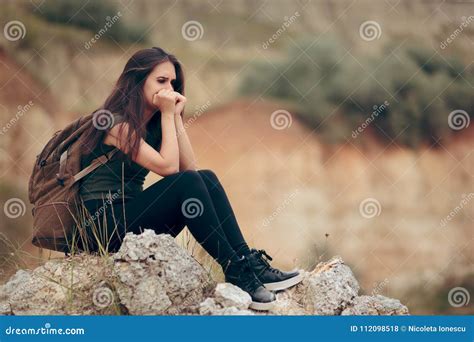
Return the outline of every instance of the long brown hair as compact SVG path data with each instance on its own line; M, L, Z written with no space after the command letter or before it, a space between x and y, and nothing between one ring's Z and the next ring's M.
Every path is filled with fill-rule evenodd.
M174 84L174 91L184 95L184 74L182 66L175 56L166 52L162 49L158 47L147 48L140 50L131 57L126 64L123 71L118 79L114 88L102 106L94 112L94 114L103 115L114 113L118 113L124 116L125 121L129 126L127 138L127 146L125 146L126 155L129 161L137 155L140 143L140 137L145 137L146 133L147 125L144 125L145 119L145 100L143 92L143 86L147 77L156 65L169 61L175 66L176 80ZM104 138L111 127L98 127L95 123L88 132L84 148L85 153L91 153L97 145ZM159 108L153 114L151 121L158 116Z

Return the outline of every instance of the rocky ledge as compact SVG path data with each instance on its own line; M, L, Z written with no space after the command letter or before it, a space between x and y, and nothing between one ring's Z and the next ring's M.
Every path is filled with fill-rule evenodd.
M188 315L408 315L408 309L397 300L380 295L373 296L359 295L359 285L351 270L339 256L320 263L311 271L301 271L304 275L303 281L290 289L277 293L277 301L272 311L260 312L249 309L250 295L230 283L217 283L211 279L207 271L190 255L176 243L173 237L167 234L156 235L153 230L145 230L141 235L127 234L119 251L107 257L82 254L62 259L52 260L33 270L19 270L0 289L0 314L9 315Z

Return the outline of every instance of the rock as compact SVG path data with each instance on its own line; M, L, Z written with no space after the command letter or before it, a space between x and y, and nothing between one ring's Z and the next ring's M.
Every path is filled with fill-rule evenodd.
M294 287L281 292L276 293L277 300L273 308L269 312L270 314L279 315L308 315L307 311L305 311L304 307L301 302L302 302L302 294L300 290L303 288L300 284Z
M0 304L0 315L12 315L12 313L11 308L9 304L5 302L4 302Z
M156 235L152 230L146 230L142 235L127 234L120 250L111 258L107 258L83 254L68 258L50 261L32 271L19 271L1 288L0 307L4 312L10 308L13 315L81 314L121 314L125 313L141 315L152 314L168 314L197 313L199 304L213 289L215 284L209 280L207 273L192 257L176 244L170 235Z
M252 300L249 294L238 287L230 283L220 283L216 286L215 293L215 301L224 307L229 307L233 306L239 309L243 310L248 309L250 304Z
M130 233L126 235L119 251L111 256L103 256L80 254L61 259L51 260L33 270L20 270L0 287L0 315L115 315L120 314L143 315L195 315L357 315L407 315L409 310L400 301L382 296L358 296L359 286L350 268L338 257L318 264L312 272L302 270L303 281L289 289L276 293L277 300L272 311L260 312L249 309L251 296L231 283L215 283L201 265L183 249L177 245L172 236L167 234L156 235L153 230L145 230L140 236Z
M110 262L93 256L83 256L78 258L72 258L61 260L52 260L32 271L19 270L7 283L0 288L0 307L9 306L13 315L37 315L82 314L86 315L95 314L113 314L117 312L115 306L101 307L95 306L92 300L97 284L110 276Z
M201 303L200 304L199 313L202 315L212 315L215 311L220 309L220 308L215 301L214 298L207 298Z
M350 268L344 263L340 257L335 257L325 263L319 263L316 267L303 281L304 290L306 294L303 298L303 305L306 311L311 314L320 315L339 315L345 308L353 302L354 298L358 295L359 285Z
M200 308L199 313L202 315L254 315L253 311L238 308L234 306L224 307L216 302L214 298L208 298L200 304Z
M178 246L171 235L165 234L156 235L152 230L146 229L140 236L129 233L125 237L120 249L114 256L114 270L120 280L117 286L117 291L121 302L132 315L167 314L174 314L197 311L200 303L208 286L214 286L204 268L183 249Z
M409 313L407 307L401 304L399 300L388 298L384 296L380 295L374 296L360 296L355 299L352 305L344 310L340 315L408 315Z
M224 307L226 308L219 309L213 312L212 314L215 315L255 315L252 311L248 310L242 310L235 307Z

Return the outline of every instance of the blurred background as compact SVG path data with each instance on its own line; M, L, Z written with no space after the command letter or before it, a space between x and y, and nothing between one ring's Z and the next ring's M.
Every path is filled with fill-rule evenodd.
M474 129L472 121L474 110L474 3L470 1L429 1L389 0L372 1L208 0L197 1L133 0L97 1L52 0L11 1L1 1L0 70L0 203L2 207L0 226L0 275L2 283L19 268L34 267L48 259L65 256L37 249L31 245L32 222L27 187L34 160L52 134L79 116L94 112L107 97L129 57L138 50L156 45L177 56L185 67L187 103L185 121L200 169L214 169L226 189L240 225L251 247L265 250L274 258L273 264L281 268L301 267L311 271L317 263L339 254L354 271L365 294L381 294L400 299L415 314L465 314L474 312L470 296L474 290L473 245L474 189ZM160 179L158 175L149 173L145 187ZM190 234L184 231L179 238L189 242ZM205 258L203 251L196 251L197 258Z

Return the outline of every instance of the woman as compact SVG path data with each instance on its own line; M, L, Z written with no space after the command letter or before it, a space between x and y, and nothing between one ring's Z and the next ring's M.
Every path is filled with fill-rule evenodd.
M301 281L299 272L283 272L272 267L264 257L271 259L263 250L250 249L241 232L226 194L216 174L210 170L196 170L195 157L183 124L183 112L186 101L184 94L184 77L182 67L176 57L157 47L138 51L129 59L112 92L95 118L94 126L88 134L86 150L83 160L84 167L94 158L116 148L120 149L113 158L83 179L80 189L80 195L90 215L90 223L86 224L87 249L93 251L103 249L114 252L118 249L126 232L140 233L145 228L153 228L157 234L166 233L176 237L186 225L193 236L214 259L222 266L226 281L238 286L250 294L252 301L251 307L258 310L267 310L273 306L275 295L272 291L285 289ZM164 177L143 191L144 179L150 170ZM107 114L107 126L100 125ZM102 225L106 229L96 229Z

